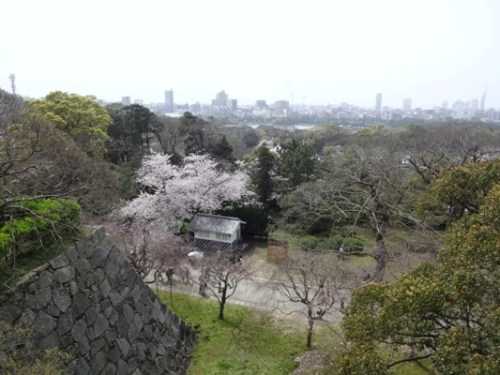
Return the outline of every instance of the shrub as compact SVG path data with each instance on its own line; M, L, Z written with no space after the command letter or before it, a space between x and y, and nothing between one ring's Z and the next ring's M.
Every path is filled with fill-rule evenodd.
M340 235L334 235L327 238L321 242L321 247L322 247L329 250L335 250L335 251L339 250L344 240L344 238Z
M319 244L319 239L316 237L308 235L300 238L300 245L302 250L312 250L317 248Z
M77 232L80 221L81 208L75 200L69 199L61 199L49 198L28 200L30 198L22 199L15 205L7 206L3 214L3 221L0 225L0 255L7 258L15 257L21 254L36 250L42 247L47 247L64 238Z
M342 243L342 248L344 252L349 253L362 252L364 248L364 245L362 240L356 237L345 237Z

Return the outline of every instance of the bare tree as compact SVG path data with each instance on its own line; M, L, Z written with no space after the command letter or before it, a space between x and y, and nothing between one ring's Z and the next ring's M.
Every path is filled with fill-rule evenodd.
M180 262L186 255L188 251L188 247L184 240L170 232L158 227L150 227L135 225L121 225L114 223L106 225L107 232L113 242L125 255L140 277L146 282L153 283L163 279L164 274L171 287L173 280L171 276L174 269L178 268Z
M219 310L218 319L224 320L224 310L227 300L232 297L235 293L239 284L244 280L250 277L253 272L253 266L251 262L247 261L243 262L241 257L238 259L233 259L222 253L204 258L202 273L200 277L200 291L202 294L206 287L219 303Z
M171 154L184 152L184 146L185 136L182 131L180 119L163 116L160 117L157 117L151 126L150 129L156 138L161 148L162 152Z
M306 344L307 348L311 348L314 326L316 320L321 320L325 314L332 310L337 300L339 304L338 310L343 310L345 296L341 290L346 288L347 273L340 268L334 257L324 256L310 252L291 254L288 259L280 265L278 273L275 277L275 285L279 295L285 300L282 302L290 302L304 305L305 309L299 309L294 312L298 312L306 317L308 325Z

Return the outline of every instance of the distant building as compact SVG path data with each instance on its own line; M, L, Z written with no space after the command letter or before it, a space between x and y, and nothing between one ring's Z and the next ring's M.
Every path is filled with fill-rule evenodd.
M131 100L130 96L125 96L123 97L122 98L122 105L127 106L131 105Z
M216 95L215 99L212 100L211 105L214 107L218 107L222 108L227 107L228 95L226 94L224 90L221 91L216 94Z
M480 109L482 111L486 110L485 109L486 92L486 88L481 98Z
M289 106L289 102L285 100L278 100L280 101L276 101L274 105L274 115L278 117L286 117L288 116Z
M234 112L237 111L238 107L238 101L235 99L229 99L227 102L228 107L230 111Z
M377 93L376 95L375 112L380 113L381 113L382 109L382 95L381 93Z
M165 111L168 113L172 113L175 111L174 100L174 93L172 89L165 91Z
M257 100L255 105L255 109L262 110L262 109L266 109L267 107L267 105L266 100Z
M405 98L403 101L403 106L402 108L404 112L411 112L412 106L412 100L409 98Z
M135 99L134 102L134 104L141 105L143 105L143 100L141 99Z

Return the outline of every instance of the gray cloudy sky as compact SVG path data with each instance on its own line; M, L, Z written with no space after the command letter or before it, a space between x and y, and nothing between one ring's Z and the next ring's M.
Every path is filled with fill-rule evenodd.
M412 98L414 107L430 107L447 101L479 99L488 83L487 107L500 108L500 0L175 0L4 0L0 5L0 88L10 89L9 74L15 73L18 94L41 98L53 89L94 96L109 101L119 101L123 95L143 99L145 103L163 101L163 91L172 87L177 103L208 102L222 89L242 104L252 104L257 98L272 101L282 99L299 104L336 104L344 102L362 106L374 106L376 92L383 93L383 105L400 107L404 98Z

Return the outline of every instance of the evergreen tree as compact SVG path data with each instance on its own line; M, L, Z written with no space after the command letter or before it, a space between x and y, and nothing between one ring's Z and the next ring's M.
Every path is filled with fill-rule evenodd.
M250 176L252 188L259 198L260 201L264 204L269 205L273 199L274 187L274 182L273 178L276 167L276 162L275 157L268 148L262 146L257 149L257 157L253 166L251 167Z

